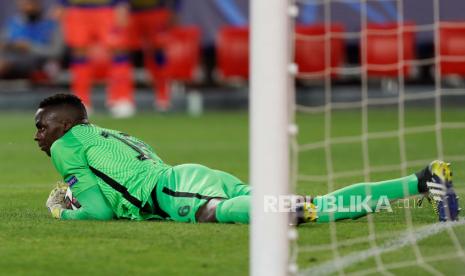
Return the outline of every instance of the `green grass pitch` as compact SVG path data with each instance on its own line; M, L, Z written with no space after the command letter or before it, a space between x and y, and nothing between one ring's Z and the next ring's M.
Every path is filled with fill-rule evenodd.
M244 275L248 273L248 225L190 224L151 221L147 222L116 221L110 222L74 221L57 221L52 219L44 206L49 191L59 178L48 157L39 150L33 140L35 130L32 113L0 113L0 161L0 275L54 275L58 274L125 275ZM128 120L115 120L98 115L91 119L98 125L121 130L139 137L154 146L158 154L169 164L198 163L230 172L244 180L248 180L248 118L246 113L209 113L199 118L192 118L179 114L163 116L151 114L142 114ZM297 263L301 269L317 266L335 258L333 250L307 251L306 247L330 243L330 228L328 224L308 224L298 229L300 251ZM396 137L368 142L370 165L376 166L400 164L399 141ZM434 159L437 155L435 134L431 133L406 135L405 143L408 160ZM336 172L363 169L361 143L333 146L332 155ZM393 204L394 213L380 213L372 216L379 244L390 238L385 238L383 234L406 231L404 212L400 205ZM332 124L332 136L359 135L361 129L360 112L348 111L334 113ZM458 252L445 231L418 243L421 254L426 258L443 254L454 254ZM324 119L321 115L299 115L300 143L310 143L323 139ZM397 110L382 109L369 111L369 131L388 131L397 129ZM302 153L299 158L299 173L325 175L327 171L323 150ZM368 236L367 217L354 221L337 222L336 235L339 241ZM446 156L465 155L465 130L443 130L444 152ZM437 270L448 275L463 275L465 271L463 257L429 263ZM380 256L386 265L416 260L412 245L401 249ZM413 109L406 113L406 126L420 126L434 121L434 114L427 110ZM411 209L415 228L437 222L426 203L422 208ZM465 161L453 163L455 182L461 195L465 197ZM307 194L321 194L327 192L326 183L314 183L300 182L297 191ZM465 122L465 111L458 109L443 111L443 121ZM370 248L367 241L338 248L341 256ZM374 257L345 268L346 273L376 267ZM410 266L388 270L397 275L411 275L412 271L429 274L418 266ZM364 180L363 175L335 180L335 188ZM371 180L399 177L401 170L371 174ZM455 231L462 249L465 249L465 227L456 227ZM410 167L409 171L413 172L420 167Z

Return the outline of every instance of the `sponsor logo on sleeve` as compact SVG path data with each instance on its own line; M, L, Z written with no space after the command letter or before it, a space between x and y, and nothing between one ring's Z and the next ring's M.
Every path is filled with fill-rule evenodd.
M66 182L67 183L69 187L71 187L77 183L78 181L78 180L76 176L73 176L69 178Z

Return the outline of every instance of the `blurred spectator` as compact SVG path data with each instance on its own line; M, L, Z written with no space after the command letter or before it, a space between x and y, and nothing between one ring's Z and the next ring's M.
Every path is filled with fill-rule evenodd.
M127 42L130 48L134 50L142 49L144 56L144 64L152 79L155 83L154 87L155 97L155 105L159 111L165 111L169 109L171 105L170 100L170 81L166 66L167 62L164 50L166 42L166 33L175 22L176 15L175 14L178 9L179 0L130 0L131 13L129 23L127 35Z
M0 44L0 78L28 78L33 77L34 73L40 72L44 72L46 64L59 57L62 49L62 38L58 26L55 21L45 17L41 1L39 0L17 0L17 5L19 13L7 20L2 36Z
M215 0L215 3L218 8L218 9L225 18L227 21L229 25L238 26L244 26L248 24L248 20L247 16L240 8L234 0Z
M58 14L62 20L65 40L72 50L71 70L72 74L72 91L81 99L89 110L92 106L90 94L94 78L92 64L90 60L91 54L96 47L103 47L110 53L111 59L108 76L108 85L107 104L113 116L118 117L129 117L135 113L133 90L132 69L129 56L123 41L125 30L127 28L129 12L128 0L59 0Z

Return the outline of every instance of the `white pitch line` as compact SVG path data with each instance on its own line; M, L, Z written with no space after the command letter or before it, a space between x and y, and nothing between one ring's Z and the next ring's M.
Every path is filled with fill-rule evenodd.
M376 248L372 248L362 251L353 253L333 261L329 261L315 267L309 268L299 272L299 275L327 275L338 271L342 269L363 261L377 255L397 250L410 244L412 240L416 242L437 234L445 230L450 227L454 227L462 225L465 225L465 220L462 216L459 221L453 222L441 222L420 228L417 230L410 233L406 232L398 238L387 241L382 245Z

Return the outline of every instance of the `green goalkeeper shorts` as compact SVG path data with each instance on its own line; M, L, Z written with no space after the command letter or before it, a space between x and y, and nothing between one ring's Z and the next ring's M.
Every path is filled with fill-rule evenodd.
M195 215L198 209L211 198L222 198L227 199L243 195L250 195L250 187L232 175L222 171L214 170L204 166L195 164L185 164L183 165L175 166L164 174L158 182L156 188L156 196L159 206L169 217L169 219L180 222L189 222L196 223Z

